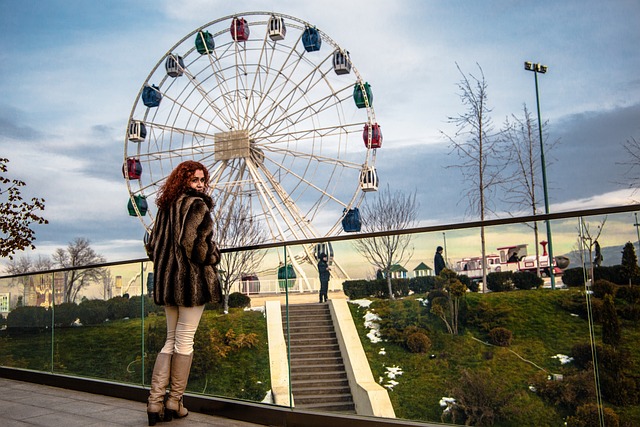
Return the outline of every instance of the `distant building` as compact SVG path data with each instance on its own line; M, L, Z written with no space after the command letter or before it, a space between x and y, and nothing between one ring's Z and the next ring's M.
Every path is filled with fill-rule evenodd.
M0 313L4 314L6 315L10 310L10 304L11 294L9 293L0 293Z
M413 270L414 276L415 277L419 277L432 276L433 274L433 269L427 265L423 262L422 262Z
M392 279L400 279L398 278L406 279L407 277L408 270L405 269L405 268L398 264L393 264L390 268L389 272Z

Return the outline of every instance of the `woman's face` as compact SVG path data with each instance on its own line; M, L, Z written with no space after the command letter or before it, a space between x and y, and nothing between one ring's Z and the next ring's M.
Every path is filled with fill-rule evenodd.
M201 170L196 170L189 180L189 187L195 190L200 192L204 192L205 187L205 183L204 172Z

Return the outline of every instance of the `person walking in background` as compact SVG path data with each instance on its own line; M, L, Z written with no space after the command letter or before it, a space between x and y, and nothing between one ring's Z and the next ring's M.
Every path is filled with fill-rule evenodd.
M157 356L153 370L147 408L148 420L150 427L159 422L187 416L189 411L183 406L183 395L186 388L191 367L195 334L206 303L223 301L216 267L220 259L220 252L213 238L212 199L206 193L209 181L208 171L200 162L184 161L173 170L159 191L156 203L158 210L153 229L145 246L150 259L154 264L154 303L165 307L167 327L166 341ZM165 402L167 385L170 390Z
M328 285L330 278L330 268L328 264L327 255L321 252L319 259L318 266L320 284L319 299L320 303L328 301L328 295L327 297L328 289Z
M434 258L434 268L435 274L437 277L440 273L445 267L445 262L443 256L442 257L443 247L439 245L436 249L436 252Z

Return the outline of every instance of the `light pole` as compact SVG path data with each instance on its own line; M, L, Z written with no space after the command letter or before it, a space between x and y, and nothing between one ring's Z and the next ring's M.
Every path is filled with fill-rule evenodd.
M634 213L635 219L635 223L633 224L636 228L637 233L638 237L638 242L639 254L640 252L640 229L637 227L640 227L640 223L638 223L638 220L637 213ZM639 263L640 265L640 260Z
M534 72L538 120L539 135L543 184L543 188L545 204L545 213L549 215L549 207L546 172L546 164L544 154L544 149L542 129L542 124L540 110L540 106L537 73L546 73L548 68L546 65L524 61L524 69L530 71ZM549 271L552 289L555 289L554 260L553 254L552 235L550 224L550 220L546 219L546 224L548 247L549 267Z

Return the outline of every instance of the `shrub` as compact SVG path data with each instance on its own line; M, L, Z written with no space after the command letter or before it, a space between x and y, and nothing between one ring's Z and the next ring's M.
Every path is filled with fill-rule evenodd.
M489 335L489 340L491 344L502 347L509 347L511 343L512 339L512 332L505 328L501 327L497 327L490 330Z
M511 322L510 316L511 316L513 310L508 306L500 305L493 306L482 300L480 300L477 306L472 311L470 308L467 323L477 327L488 333L491 329L498 327L503 327Z
M487 275L487 288L492 291L495 292L509 291L513 289L513 281L512 279L513 273L509 271L504 272L492 272Z
M542 278L538 277L536 274L529 272L517 272L512 275L513 284L517 289L524 290L536 289L542 286L544 282Z
M27 329L44 328L49 327L51 323L50 311L43 307L29 306L24 306L16 308L9 313L7 317L7 329L16 328L29 328Z
M623 300L631 304L640 304L640 286L630 286L622 286L618 287L615 295L617 299Z
M75 322L78 317L78 308L77 304L73 303L61 303L63 304L56 305L54 309L54 323L56 327L69 327Z
M571 287L580 287L584 286L584 272L582 267L577 267L575 268L567 269L563 271L562 276L562 281L566 286Z
M419 277L411 278L409 281L409 289L415 293L426 293L435 288L435 276L421 276Z
M110 320L122 319L129 316L129 299L127 298L117 296L106 301L107 309L107 315Z
M246 295L239 292L234 292L229 295L228 303L230 308L239 308L250 307L251 300L249 296Z
M429 350L431 346L431 342L427 335L421 332L411 332L406 338L406 346L411 353L425 353Z
M78 317L83 326L100 324L107 320L108 316L108 310L106 301L100 300L83 300L78 307Z
M388 285L386 279L377 279L375 280L361 280L345 281L343 284L343 290L346 296L350 299L356 299L372 297L377 298L388 298ZM409 279L392 279L392 289L395 297L406 296L409 294Z
M595 403L588 403L577 408L575 416L568 416L566 423L566 427L596 427L601 426L598 407ZM610 408L605 407L603 411L604 419L604 424L608 427L619 427L619 416Z
M497 379L490 370L486 372L478 371L474 373L463 369L461 377L450 390L450 395L455 398L453 422L457 424L480 426L491 426L497 421L507 418L508 405L513 396L504 388L504 382ZM464 414L463 420L456 418L455 414Z
M600 279L615 283L616 284L628 284L628 279L625 278L623 270L621 265L616 265L612 266L602 266L594 269L594 282Z
M595 400L595 388L593 380L593 373L587 370L583 370L570 375L565 375L562 381L553 380L549 379L546 372L540 372L535 375L532 381L538 395L546 402L553 406L558 406L569 412L574 412L578 406L591 402Z
M594 283L592 287L593 295L598 298L604 298L605 295L611 295L615 297L616 291L617 286L613 283L607 280L601 279L597 279Z

